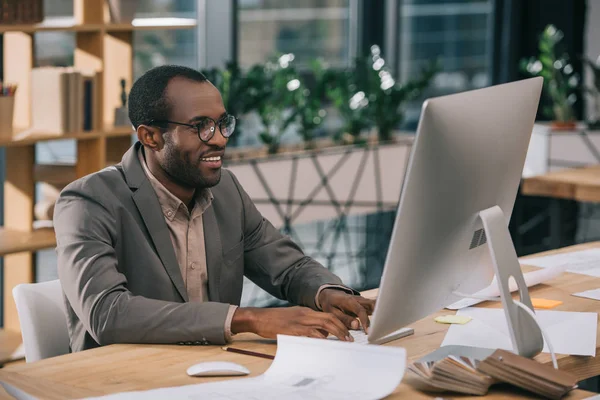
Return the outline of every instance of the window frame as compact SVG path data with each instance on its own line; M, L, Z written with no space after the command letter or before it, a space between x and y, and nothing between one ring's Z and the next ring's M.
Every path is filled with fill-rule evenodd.
M348 59L347 66L351 65L357 56L362 45L365 41L363 35L364 18L363 15L365 0L349 0L349 27L348 31L350 35L348 39ZM231 11L231 22L230 20L232 34L231 55L230 60L239 63L239 43L238 36L239 32L238 28L239 24L239 0L225 0L232 4Z

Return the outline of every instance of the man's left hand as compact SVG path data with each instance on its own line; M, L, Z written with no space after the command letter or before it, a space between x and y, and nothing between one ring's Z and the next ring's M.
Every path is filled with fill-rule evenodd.
M350 329L356 330L360 328L359 321L366 333L369 325L369 320L368 316L372 314L375 306L375 300L367 299L361 296L353 295L337 289L329 288L322 290L319 296L319 302L323 311L333 314Z

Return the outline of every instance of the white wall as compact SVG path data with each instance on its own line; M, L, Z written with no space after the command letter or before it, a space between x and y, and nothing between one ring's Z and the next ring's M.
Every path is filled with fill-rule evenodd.
M585 54L590 58L596 60L600 54L600 0L587 0L587 14L585 44L584 42L585 50ZM592 117L594 112L594 106L593 102L588 101L586 113L586 117ZM588 67L584 77L586 85L591 85L593 81L591 73Z

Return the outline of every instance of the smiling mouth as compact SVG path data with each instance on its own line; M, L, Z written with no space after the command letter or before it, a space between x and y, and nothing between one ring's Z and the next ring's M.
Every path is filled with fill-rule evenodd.
M221 156L215 156L217 157L213 157L201 158L200 160L203 162L217 162L221 160Z

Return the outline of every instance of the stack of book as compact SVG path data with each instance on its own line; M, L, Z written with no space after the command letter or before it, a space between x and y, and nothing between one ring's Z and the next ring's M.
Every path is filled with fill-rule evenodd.
M430 392L452 392L475 395L485 395L494 383L507 383L549 399L559 399L577 387L577 378L571 374L540 363L534 360L522 357L505 350L498 350L482 361L450 355L438 361L417 361L408 367L404 381L419 390Z
M31 98L32 126L33 130L48 133L59 134L94 130L99 120L98 102L98 85L97 72L86 72L70 67L41 67L32 69L31 82Z
M405 381L420 390L430 392L441 392L450 391L460 393L476 395L485 395L488 391L490 386L495 382L491 377L480 372L477 369L479 361L468 358L453 356L449 356L439 361L419 362L414 363L408 367Z

